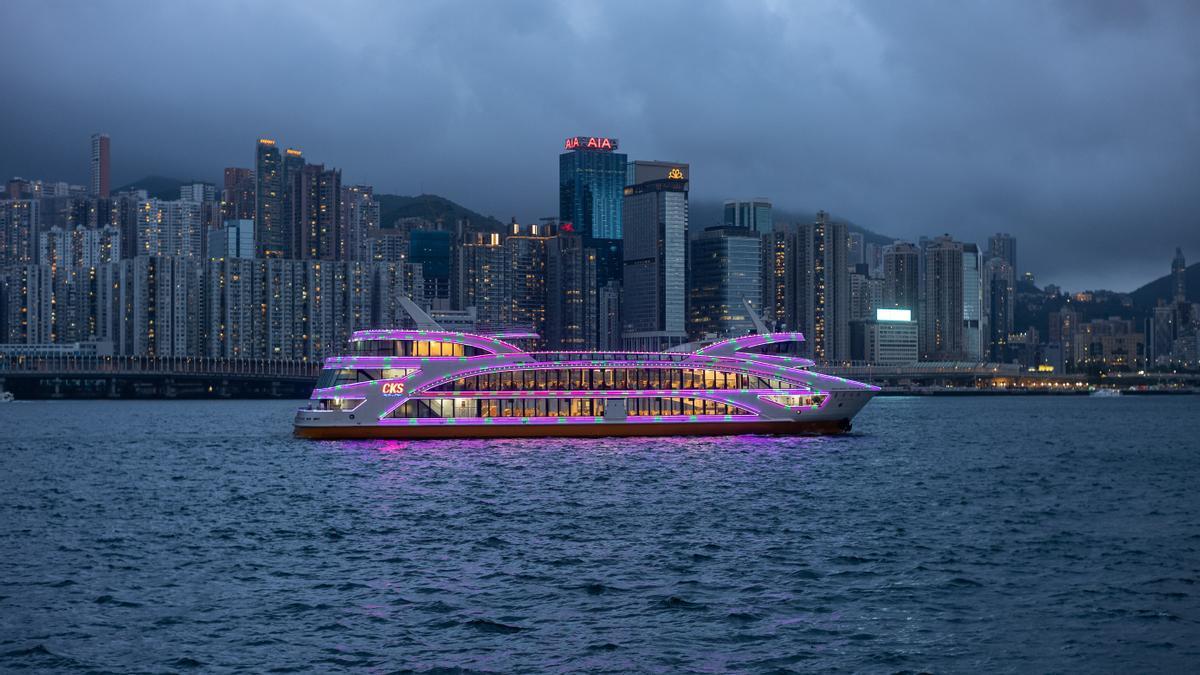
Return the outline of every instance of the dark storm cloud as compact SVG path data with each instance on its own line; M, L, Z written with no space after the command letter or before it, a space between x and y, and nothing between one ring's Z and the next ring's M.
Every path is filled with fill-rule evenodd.
M1020 237L1022 267L1069 286L1129 288L1164 271L1177 244L1200 260L1200 15L1197 3L1080 1L1055 3L842 2L282 3L10 3L0 5L6 80L0 112L0 173L83 181L87 134L96 129L111 133L117 183L152 173L217 180L222 166L251 164L253 138L265 133L386 192L443 194L488 214L525 220L556 213L556 156L562 137L578 133L615 134L631 157L691 162L694 200L765 195L787 209L827 209L884 233L906 238L945 232L982 243L988 233L1002 229Z

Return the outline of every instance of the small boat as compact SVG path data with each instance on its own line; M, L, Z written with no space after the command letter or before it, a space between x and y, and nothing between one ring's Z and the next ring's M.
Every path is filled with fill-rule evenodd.
M0 391L0 403L12 403L15 399L14 395L10 392L6 391Z
M1111 388L1098 388L1092 390L1089 395L1093 397L1118 397L1122 395L1120 390Z

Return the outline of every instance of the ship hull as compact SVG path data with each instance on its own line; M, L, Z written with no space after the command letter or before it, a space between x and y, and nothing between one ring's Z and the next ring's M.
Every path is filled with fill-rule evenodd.
M545 438L550 437L585 438L613 437L712 436L757 434L776 435L828 435L849 432L852 424L849 419L833 420L789 421L672 422L638 423L608 422L593 424L471 424L348 426L295 426L294 435L300 438L334 440L371 439L406 440L431 439Z

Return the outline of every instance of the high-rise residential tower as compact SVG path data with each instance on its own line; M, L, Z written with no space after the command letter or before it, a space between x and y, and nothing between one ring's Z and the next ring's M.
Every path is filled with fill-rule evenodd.
M101 199L108 199L110 194L110 137L106 134L99 133L91 135L90 191L92 195Z
M982 261L978 245L966 242L963 246L963 316L964 356L969 360L981 360L985 352L984 344L986 333L986 316L983 311Z
M832 221L826 212L820 210L814 223L799 226L798 231L801 259L798 305L799 330L805 334L806 343L814 360L830 363L850 360L849 320L850 316L850 292L847 225Z
M992 257L985 263L983 273L983 310L986 317L988 359L994 361L1001 361L1005 359L1008 338L1014 328L1015 286L1015 271L1007 259L1000 257Z
M883 263L884 277L883 306L890 308L899 308L912 310L912 317L918 317L918 304L920 289L920 251L916 246L910 243L898 241L885 247L883 251Z
M923 255L920 312L921 352L924 361L951 361L962 360L965 355L964 322L964 245L945 235L924 244Z
M686 314L688 229L689 223L688 195L690 167L686 164L634 161L629 168L630 185L625 188L623 210L623 249L624 261L621 341L624 348L642 351L657 351L687 342L687 318Z
M256 145L255 188L255 231L257 255L264 258L284 257L287 246L286 215L283 211L283 181L281 156L274 139L260 138Z
M1181 249L1177 247L1175 256L1172 262L1172 274L1173 300L1178 303L1187 302L1186 272L1186 261Z
M248 168L226 167L224 173L223 188L221 194L221 212L222 220L253 220L255 216L255 186L254 171Z

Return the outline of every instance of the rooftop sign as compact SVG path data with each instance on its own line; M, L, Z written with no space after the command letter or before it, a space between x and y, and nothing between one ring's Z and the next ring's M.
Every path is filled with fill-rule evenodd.
M566 150L586 149L591 150L611 151L618 148L618 139L605 137L589 137L577 136L566 139L564 146Z
M911 315L911 310L907 309L885 309L881 308L877 310L876 321L895 321L907 322L912 320Z

